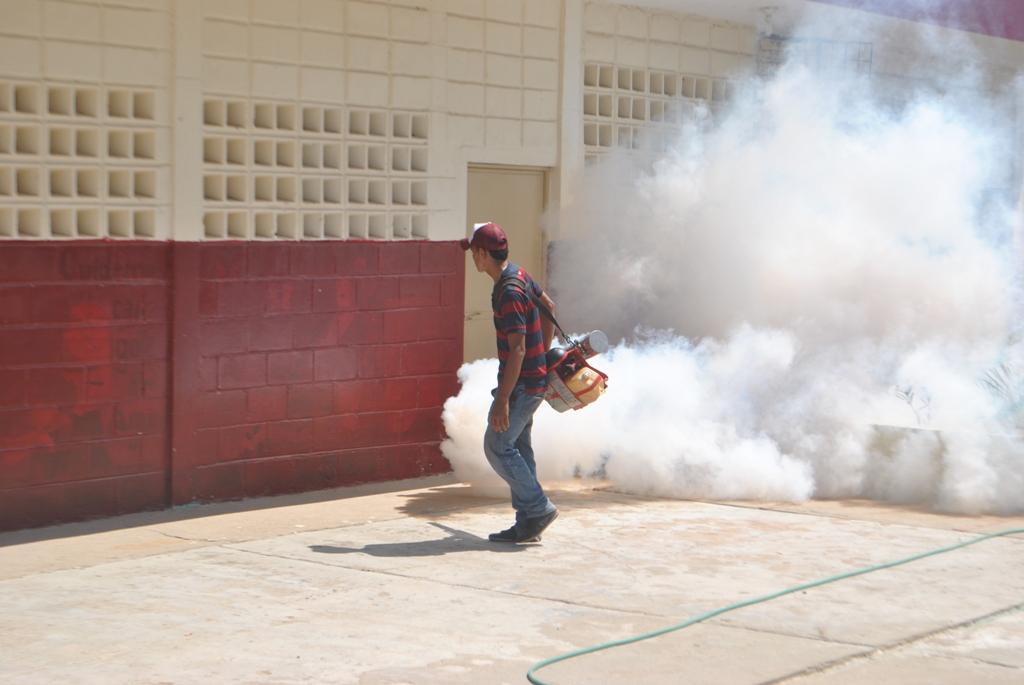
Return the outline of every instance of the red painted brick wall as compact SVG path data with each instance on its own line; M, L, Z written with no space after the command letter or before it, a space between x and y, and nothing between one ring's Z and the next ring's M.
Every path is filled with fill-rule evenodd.
M166 499L168 442L167 427L168 387L169 272L167 245L131 243L88 242L60 243L0 243L0 530L161 507Z
M445 399L458 391L456 374L462 355L464 255L455 243L316 242L284 246L272 243L227 242L200 245L198 389L195 401L196 472L193 496L202 500L249 497L427 475L451 470L438 449L442 434L441 409Z
M242 498L441 473L451 469L440 453L442 403L458 390L456 374L462 357L464 256L456 243L418 242L215 243L31 242L0 242L0 530L192 502Z

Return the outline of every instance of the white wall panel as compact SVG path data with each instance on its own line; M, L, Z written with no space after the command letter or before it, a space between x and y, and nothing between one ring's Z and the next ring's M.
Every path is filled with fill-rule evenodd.
M97 42L101 41L101 9L97 6L92 6L70 2L47 1L43 6L43 24L45 28L43 35L48 38L59 38L80 41L88 41ZM7 8L3 8L4 24L8 21ZM30 7L31 3L19 2L23 7ZM7 30L13 27L5 26ZM17 15L13 18L17 22Z
M176 237L287 239L342 237L451 239L463 236L465 167L469 162L562 167L551 183L564 186L575 167L622 142L639 155L650 153L662 125L683 114L673 108L680 97L708 97L711 109L725 107L725 82L754 63L755 29L696 16L594 0L83 0L0 0L0 88L36 87L37 95L95 92L98 110L90 120L46 112L0 112L0 127L22 127L24 151L0 158L0 168L24 169L26 195L0 196L2 207L23 207L39 221L25 228L49 238L51 210L59 212L54 237L74 237L78 208L95 212L102 235L133 235L136 213L152 211L157 229L148 229L148 213L138 222L144 237L170 237L170 210L184 217L188 192L172 192L171 182L192 189L204 226L181 228ZM48 195L50 184L63 193L81 169L86 191L92 179L105 189L103 196ZM83 139L82 155L57 164L47 156L52 127L56 147ZM367 218L367 228L340 235L323 233L327 214L347 225L349 215ZM112 114L110 97L146 108L152 102L153 120ZM407 228L414 213L425 234L413 236ZM32 174L38 175L38 194L30 196ZM169 160L196 157L172 169Z
M649 65L654 68L677 71L680 64L680 46L674 43L654 42L649 43Z
M203 36L202 49L204 54L212 56L221 56L248 59L249 53L249 39L250 31L247 25L235 22L212 19L207 19L203 25Z
M616 62L622 64L639 67L645 67L647 64L647 41L628 37L620 36L616 40Z
M485 44L487 52L520 56L523 47L522 30L521 26L487 21L485 28Z
M465 18L460 16L450 15L447 22L447 45L452 48L457 48L477 50L484 50L484 31L485 23L481 20Z
M344 13L345 3L337 0L301 0L299 9L300 15L300 25L306 28L322 31L331 31L340 33L344 31Z
M488 20L509 22L517 24L522 22L523 16L523 7L522 0L485 0L486 4L486 16Z
M725 27L716 25L712 28L710 44L712 48L727 51L739 52L740 48L740 31L733 27Z
M586 33L583 38L583 51L585 60L590 61L614 63L616 60L615 53L615 37L610 35L605 35L593 33Z
M534 147L551 148L557 145L557 138L558 134L557 123L551 122L524 121L523 124L523 136L525 145Z
M522 90L517 88L504 88L489 86L486 90L486 116L520 118L523 107Z
M173 70L170 52L108 46L103 49L105 80L115 83L144 86L156 83L170 83Z
M523 29L523 56L555 60L559 59L560 41L558 30L528 26Z
M0 193L0 214L12 220L0 224L1 238L168 238L171 201L171 154L170 117L173 33L169 2L61 2L57 0L6 0L0 4L0 179L8 179Z
M650 10L591 0L584 5L583 51L578 68L583 77L582 109L574 112L582 127L582 144L574 148L575 159L562 158L562 179L567 177L567 166L590 167L600 164L603 155L616 148L631 158L630 164L637 169L650 169L653 160L665 152L665 143L696 105L717 112L726 107L734 89L726 80L751 69L754 60L748 50L755 29L661 10ZM568 116L569 104L564 104L564 116ZM711 49L713 35L716 49Z
M429 103L431 98L431 85L429 79L403 76L393 76L392 81L392 103L393 107L415 110L423 109L424 103Z
M638 8L624 7L619 7L616 13L616 31L618 35L646 39L648 36L648 12Z
M274 26L253 25L251 30L250 58L254 60L293 63L299 60L299 33L297 29Z
M523 93L523 106L524 118L556 123L558 119L558 92L525 89Z
M109 45L124 45L154 49L170 50L172 34L168 29L169 14L165 13L136 9L112 7L104 7L102 13L102 41Z
M649 37L653 40L662 41L675 44L680 40L680 20L676 16L665 14L656 13L651 16L649 28Z
M38 3L21 0L0 0L0 16L4 17L3 33L11 35L39 36L42 30L42 22L40 16L40 8Z
M389 77L382 74L376 74L353 72L348 72L348 78L347 101L355 104L382 107L387 107L389 102L390 86Z
M458 83L449 83L447 90L447 108L449 112L460 114L468 114L483 115L485 107L485 89L482 85Z
M249 4L248 0L204 0L202 4L202 11L204 16L209 17L213 17L243 21L249 21Z
M559 77L558 70L559 66L557 61L549 60L523 59L523 80L524 84L531 88L542 89L553 91L557 90Z
M520 119L503 119L491 117L486 120L486 132L485 143L488 147L507 148L519 147L522 142L522 125Z
M430 14L424 9L411 9L393 8L391 18L391 32L390 36L392 40L416 42L424 43L429 42L431 35Z
M345 52L347 38L338 34L304 30L300 35L300 59L303 64L342 68L346 67Z
M689 45L706 47L710 45L712 24L708 21L691 18L683 18L681 24L680 41Z
M346 4L346 32L351 35L361 35L385 38L389 36L390 25L389 8L387 4L381 3L367 3L348 0Z
M613 35L616 33L616 7L610 3L598 3L588 2L585 7L584 14L584 29L589 32Z
M346 72L340 69L332 69L313 67L301 67L301 84L300 95L301 99L319 103L344 104L345 96Z
M548 0L525 0L524 5L524 24L557 29L561 26L561 3Z
M486 83L511 86L522 86L524 78L524 69L523 60L517 56L496 55L488 53L485 58L486 63L485 74Z
M446 9L448 14L454 16L470 17L482 19L485 15L485 4L480 0L447 0Z
M468 117L449 114L447 118L448 124L448 142L452 145L468 147L482 147L484 143L484 119L480 117Z
M430 46L398 42L391 44L391 65L393 73L414 76L431 76L432 54Z
M53 41L44 41L43 48L47 64L46 73L47 77L62 80L98 82L103 79L103 50L102 45Z
M298 67L294 65L276 64L261 62L251 62L251 88L254 95L265 97L295 99L298 95L299 76Z
M238 94L243 95L249 93L249 61L208 57L203 60L202 79L202 85L203 91L224 94Z
M684 46L680 48L680 61L679 63L681 71L692 74L701 75L710 74L710 51Z
M456 49L449 49L447 53L447 78L452 81L463 82L483 83L485 79L485 65L482 53Z
M40 41L29 39L4 36L0 40L0 62L3 66L3 71L5 75L13 77L37 78L42 75L42 65L43 45Z
M389 55L390 45L388 41L380 39L353 36L346 39L346 68L354 70L388 73L390 59Z
M300 3L292 1L282 2L278 0L250 0L250 19L255 23L262 23L277 26L298 26Z

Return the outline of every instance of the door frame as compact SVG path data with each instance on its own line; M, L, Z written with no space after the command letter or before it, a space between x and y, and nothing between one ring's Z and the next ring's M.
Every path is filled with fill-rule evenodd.
M539 166L469 162L466 167L466 198L464 219L463 224L468 227L468 180L470 171L510 171L541 172L543 193L542 200L541 221L541 271L540 278L535 278L542 287L546 289L547 279L549 236L543 221L549 209L549 202L551 195L551 184L553 167ZM464 237L469 238L471 234L467 233Z
M467 163L465 182L465 213L463 218L464 234L468 239L472 232L469 213L472 202L469 194L472 177L482 178L480 183L488 186L487 193L501 192L502 185L484 179L491 174L502 174L508 177L518 175L531 186L530 197L530 210L526 213L532 216L534 209L533 200L537 198L536 190L540 190L540 204L535 225L539 233L534 234L527 228L539 243L534 242L531 251L536 250L527 263L531 274L543 288L547 285L548 252L550 240L546 220L551 194L550 182L552 178L551 167L503 164ZM471 329L469 315L470 295L468 291L464 293L465 311L463 332L464 360L494 356L494 350L485 355L479 347L479 315L485 315L490 322L490 305L481 303L479 308L474 303ZM515 203L510 207L506 200L498 200L495 210L500 209L501 216L474 216L473 221L495 220L502 224L502 215L508 222L510 213L516 214ZM469 270L473 269L471 261L467 266L466 281L471 280ZM472 355L468 352L466 346L470 344L470 337L474 342ZM523 227L522 222L514 221L516 226ZM493 346L493 335L490 339ZM491 204L485 203L484 208ZM540 187L536 185L539 179Z

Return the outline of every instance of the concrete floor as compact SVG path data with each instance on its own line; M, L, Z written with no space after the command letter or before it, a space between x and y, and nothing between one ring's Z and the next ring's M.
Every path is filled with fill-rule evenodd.
M518 546L489 543L485 535L508 526L512 514L506 500L487 498L445 478L406 482L404 491L384 492L382 486L229 504L204 506L0 535L0 681L7 684L334 683L342 684L525 683L529 666L560 653L669 626L725 605L1008 528L1024 528L1024 518L956 517L859 501L810 502L799 505L678 501L643 498L572 483L548 490L562 513L540 544ZM546 683L870 684L1024 683L1024 536L994 539L953 552L752 606L658 638L552 665L536 674Z

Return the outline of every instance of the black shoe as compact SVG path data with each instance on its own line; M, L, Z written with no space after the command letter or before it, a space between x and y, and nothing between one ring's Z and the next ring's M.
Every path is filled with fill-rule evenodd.
M520 542L539 540L542 532L557 518L558 511L557 509L549 513L539 517L527 518L524 525L524 531Z
M515 527L512 527L498 533L493 533L489 535L489 540L496 542L509 542L514 543L519 541L519 534Z
M532 542L540 542L541 538L540 534L528 538L523 536L513 527L498 533L493 533L488 536L490 541L499 542L521 543Z

